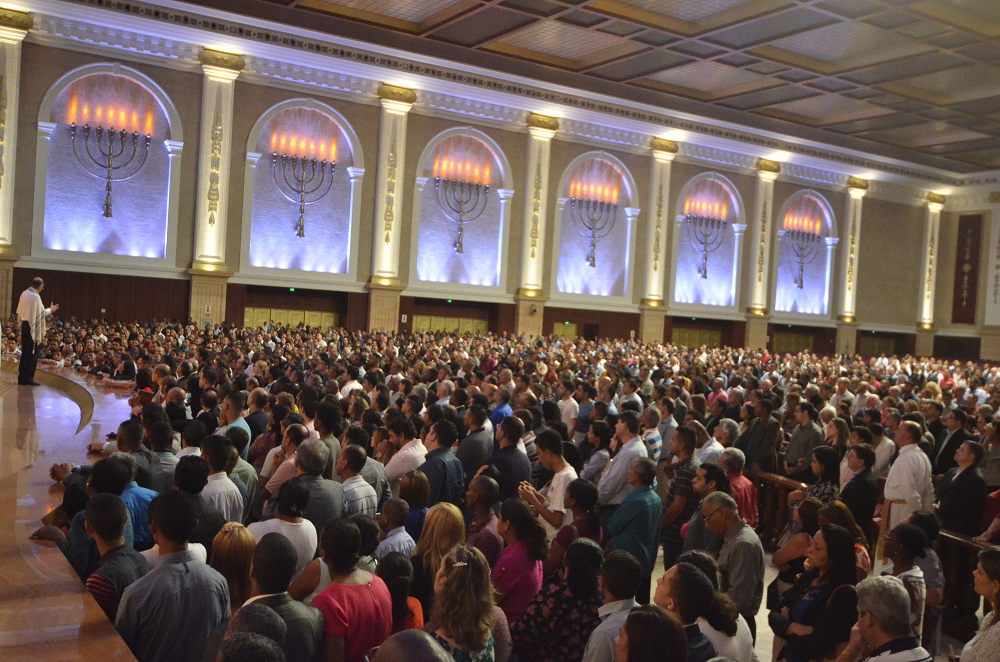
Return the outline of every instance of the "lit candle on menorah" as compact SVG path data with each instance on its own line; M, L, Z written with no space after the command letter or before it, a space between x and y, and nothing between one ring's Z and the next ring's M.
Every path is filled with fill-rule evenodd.
M707 279L708 256L721 246L726 236L727 228L728 205L726 201L708 200L688 197L685 201L683 221L685 226L689 242L693 248L702 254L702 264L697 270L702 279Z
M94 177L105 181L105 198L102 217L112 218L112 182L123 181L135 176L143 167L151 143L153 127L152 112L147 111L145 119L145 135L140 137L140 120L138 111L113 104L95 106L93 112L97 127L93 130L90 125L91 108L88 103L80 106L77 96L70 100L69 119L69 130L73 154L85 172ZM76 123L78 110L84 123L79 131L84 145L82 156L78 146L78 128Z
M457 254L463 253L464 226L480 217L485 210L490 190L490 166L487 162L482 168L467 161L463 163L452 159L442 159L438 156L434 163L433 170L435 197L437 204L446 217L458 225L457 237L453 245Z
M586 260L591 268L596 267L596 251L597 241L610 233L615 225L618 205L618 187L597 184L585 184L581 181L570 182L569 212L580 233L590 241L590 250Z
M283 196L291 202L298 204L298 218L295 231L296 237L304 238L304 218L306 206L318 202L325 197L331 188L336 166L336 141L329 140L329 154L326 141L287 136L274 133L271 138L272 162L272 176L276 186Z
M789 212L784 216L783 227L784 232L783 243L787 245L798 266L798 274L794 281L798 289L804 289L804 267L816 259L822 242L822 225L820 220L816 220Z

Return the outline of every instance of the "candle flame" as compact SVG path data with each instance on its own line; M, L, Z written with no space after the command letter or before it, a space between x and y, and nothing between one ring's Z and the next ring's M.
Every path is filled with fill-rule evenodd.
M618 189L617 187L613 189L612 196L612 202L615 204L619 203L618 202Z
M337 148L335 141L331 141L330 146L330 158L331 162L336 162Z
M102 119L103 115L103 110L99 105L96 109L96 118L99 123Z
M270 144L270 146L272 153L274 152L277 146L277 135L276 133L272 133Z
M488 163L485 167L484 178L484 184L489 185L490 183L490 166Z
M689 214L691 205L691 201L689 197L685 199L684 210L684 214L687 215Z
M74 95L71 99L70 103L69 112L69 123L75 124L77 111L78 102L78 98Z
M120 128L124 129L126 125L126 113L125 109L120 109L119 114Z
M82 117L84 121L86 124L89 118L89 106L85 104L82 109Z
M321 158L325 160L326 144L321 142L319 145L319 153Z
M439 173L440 161L440 157L436 157L434 162L433 169L433 176L438 179Z
M146 132L145 130L146 135L151 136L153 132L153 116L152 112L147 112L146 119Z
M133 132L138 132L139 127L139 123L138 114L136 111L132 111L131 116L131 125Z

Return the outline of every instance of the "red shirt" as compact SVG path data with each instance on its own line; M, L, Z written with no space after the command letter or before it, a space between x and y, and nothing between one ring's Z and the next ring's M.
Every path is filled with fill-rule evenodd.
M735 474L729 473L729 477L732 496L738 506L739 515L744 518L751 528L756 528L758 523L757 490L754 484L742 474Z
M392 625L392 602L390 593L381 578L374 576L369 583L355 585L334 583L313 599L312 605L322 612L325 624L324 633L345 638L345 662L364 662L366 653L374 647L380 646L391 633Z

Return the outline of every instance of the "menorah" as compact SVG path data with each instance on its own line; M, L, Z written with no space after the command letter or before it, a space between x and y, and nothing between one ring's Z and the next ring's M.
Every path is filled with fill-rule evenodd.
M486 207L490 190L489 177L489 165L484 166L482 178L480 175L480 168L472 166L468 161L464 164L451 160L435 160L434 169L434 186L436 202L444 215L458 225L457 238L453 245L457 254L463 254L464 225L474 221L482 215Z
M331 145L331 158L328 162L322 155L319 159L295 155L272 153L272 177L280 193L291 202L298 204L298 218L295 235L299 238L304 238L304 218L306 206L318 202L325 197L332 187L336 165L334 147Z
M587 185L578 182L571 186L571 197L569 201L570 214L580 233L590 241L590 250L586 260L591 268L596 267L596 250L597 240L607 236L613 229L616 221L618 204L618 190L615 188Z
M804 289L804 267L815 259L818 254L822 241L821 235L814 232L787 229L782 241L787 244L798 265L798 274L794 281L798 289Z
M702 254L702 264L697 270L702 279L707 279L708 256L722 245L725 239L728 224L726 219L708 215L686 213L683 218L689 241L693 248Z
M147 132L140 145L140 135L137 129L130 133L124 129L117 130L112 126L105 130L100 124L95 130L85 123L82 129L82 138L85 148L86 160L81 156L77 141L77 126L74 121L69 127L73 153L83 169L92 176L105 180L105 196L103 217L112 218L112 182L123 181L135 176L143 167L151 142L151 126L147 119ZM113 113L109 110L109 125L113 120ZM124 112L121 112L121 120L124 125ZM98 172L92 171L93 167L100 168ZM138 122L133 117L133 124Z

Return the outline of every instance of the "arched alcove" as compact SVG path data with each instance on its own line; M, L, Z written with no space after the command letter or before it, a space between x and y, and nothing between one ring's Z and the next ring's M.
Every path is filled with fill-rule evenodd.
M177 272L175 261L180 157L184 142L179 115L166 93L149 76L119 64L102 63L81 67L65 74L46 93L39 108L36 150L35 197L31 259L92 267L136 267L138 272Z
M553 247L555 267L552 271L552 296L556 298L581 298L587 296L609 297L619 301L629 301L632 291L632 266L634 259L635 221L640 211L636 204L637 191L634 179L620 159L604 152L589 152L576 157L564 170L559 185L560 196L556 205Z
M256 282L265 276L268 281L309 282L320 287L352 282L356 271L361 185L364 173L364 159L359 139L343 116L327 104L311 99L290 99L268 109L253 125L247 140L244 179L244 195L240 269L234 282Z
M425 146L417 162L417 172L413 192L413 206L410 248L410 272L408 292L428 292L446 294L457 286L472 293L495 294L504 290L507 258L512 176L508 161L497 143L483 132L467 127L457 127L438 134Z
M828 315L835 246L838 241L835 215L827 200L815 190L799 190L787 199L776 218L778 253L773 305L774 313L787 313L808 315Z
M713 307L736 308L739 292L738 275L742 236L746 227L744 205L736 188L730 180L715 171L696 175L683 187L677 200L676 226L673 245L674 269L673 303L681 307Z

